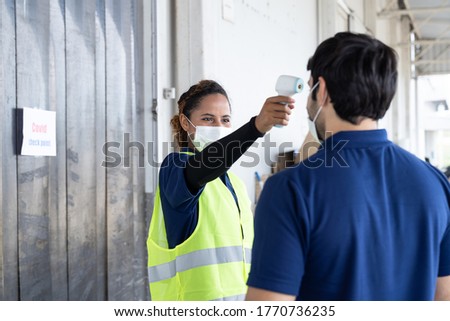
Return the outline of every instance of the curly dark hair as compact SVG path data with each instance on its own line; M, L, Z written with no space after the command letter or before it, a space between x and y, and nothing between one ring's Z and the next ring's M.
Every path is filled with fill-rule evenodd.
M187 91L181 95L178 101L178 114L174 116L171 120L171 124L172 128L175 138L178 147L188 147L187 132L182 128L179 115L183 114L189 118L191 113L200 103L204 97L213 94L221 94L226 97L229 103L229 99L227 94L223 87L218 83L212 80L202 80L196 84L191 86L188 91Z
M375 120L381 119L388 109L396 91L397 83L397 54L393 49L380 41L366 34L358 34L347 32L341 32L321 43L316 50L314 54L308 61L307 69L311 71L311 76L314 84L320 76L325 79L328 93L338 116L342 119L358 125L365 117ZM312 92L312 99L316 100L316 93Z

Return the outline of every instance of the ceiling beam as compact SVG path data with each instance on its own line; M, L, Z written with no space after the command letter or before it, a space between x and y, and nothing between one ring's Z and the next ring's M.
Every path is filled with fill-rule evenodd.
M390 0L385 6L382 10L382 12L385 11L389 10L388 8L396 7L397 9L397 4L398 0Z
M424 60L412 61L411 63L414 65L420 65L443 64L450 64L450 60L448 59L444 60L444 59L442 60Z
M424 76L443 75L447 75L450 73L450 69L448 70L444 70L436 71L426 70L416 69L416 77L419 76Z
M400 43L399 42L397 46L404 47L418 45L427 45L446 44L450 44L450 39L446 39L442 38L440 39L425 39L417 40L410 42L406 42Z
M427 26L428 25L433 24L443 24L447 25L449 23L449 19L439 18L433 18L433 19L426 21ZM423 23L426 19L422 18L415 18L415 21L419 23Z
M437 43L433 43L422 49L418 55L416 55L416 59L418 59L423 56L433 48L433 46ZM441 39L446 39L448 38L444 38L446 34L450 31L450 24L447 28L436 37L436 40Z
M445 11L450 11L450 6L440 6L436 7L426 7L420 8L406 9L386 10L382 10L382 11L378 13L378 17L381 18L392 18L398 16L415 14L428 13L441 13Z

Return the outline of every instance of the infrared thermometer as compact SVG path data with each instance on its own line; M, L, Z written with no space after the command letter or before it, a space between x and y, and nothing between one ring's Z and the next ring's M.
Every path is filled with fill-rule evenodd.
M302 79L298 77L287 75L280 75L277 80L276 84L275 89L278 94L278 95L287 96L291 97L292 96L297 93L299 93L303 90L304 86L304 83ZM275 127L279 127L277 128L284 127L281 125L275 125Z

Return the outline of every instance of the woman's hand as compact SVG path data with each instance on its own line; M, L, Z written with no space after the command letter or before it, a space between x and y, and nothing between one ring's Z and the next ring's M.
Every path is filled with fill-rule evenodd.
M288 125L289 120L289 116L294 106L295 99L287 96L275 96L267 99L264 104L258 116L256 118L255 123L257 130L263 134L271 130L274 125L280 125L284 126Z

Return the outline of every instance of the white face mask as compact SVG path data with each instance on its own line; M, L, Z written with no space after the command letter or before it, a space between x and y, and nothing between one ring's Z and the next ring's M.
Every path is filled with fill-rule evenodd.
M192 142L194 146L198 151L202 151L205 147L211 143L216 141L228 135L232 132L232 128L228 127L216 126L196 126L187 118L191 124L196 130L194 138L191 137L192 133L187 133Z
M319 108L316 114L312 120L311 120L309 116L307 117L308 127L309 127L309 131L313 137L317 142L321 142L320 141L315 123L323 107L323 103ZM319 84L319 82L317 82L310 90L310 94Z
M309 117L307 118L309 130L311 134L314 138L316 141L320 142L320 141L315 123L321 111L323 106L320 106L313 120L312 121Z

